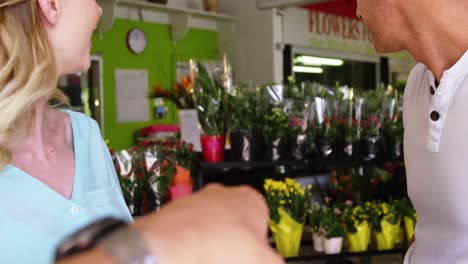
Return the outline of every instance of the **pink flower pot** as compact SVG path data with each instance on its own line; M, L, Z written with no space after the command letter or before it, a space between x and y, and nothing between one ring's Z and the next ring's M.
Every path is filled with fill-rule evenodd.
M169 193L170 191L170 196L171 200L174 200L188 196L192 194L192 186L190 185L182 185L180 186L170 186Z
M202 153L203 159L207 162L212 163L216 163L223 162L224 160L225 137L226 136L212 136L202 135L201 137Z

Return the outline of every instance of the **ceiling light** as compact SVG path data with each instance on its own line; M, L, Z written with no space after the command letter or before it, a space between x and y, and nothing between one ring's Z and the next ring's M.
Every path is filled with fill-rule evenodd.
M318 66L322 65L333 66L342 66L344 63L344 61L339 59L323 58L320 57L308 56L303 55L301 56L296 57L295 61L296 63L300 63L306 65L314 65Z
M314 67L298 66L294 66L293 69L294 72L303 73L312 73L319 74L323 73L323 69L318 67Z

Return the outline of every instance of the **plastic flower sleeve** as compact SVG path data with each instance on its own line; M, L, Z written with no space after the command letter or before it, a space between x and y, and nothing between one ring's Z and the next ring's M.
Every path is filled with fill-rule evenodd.
M278 208L278 212L280 216L280 221L277 223L271 220L269 222L269 227L273 234L277 249L280 254L285 257L292 257L298 255L303 231L303 224L296 221L282 208Z
M398 232L400 225L400 220L398 220L396 224L392 224L386 220L382 220L380 224L381 226L382 232L375 232L375 236L378 250L386 250L393 249L395 246L395 242L397 238Z
M349 243L349 251L352 252L362 252L367 250L369 244L371 232L370 226L368 222L364 221L359 224L355 226L356 230L356 232L354 233L347 231L347 236Z
M135 175L133 171L133 163L134 165L133 159L131 155L128 150L122 150L124 151L113 152L113 158L120 184L124 198L131 214L134 215L135 213L135 197L136 179Z

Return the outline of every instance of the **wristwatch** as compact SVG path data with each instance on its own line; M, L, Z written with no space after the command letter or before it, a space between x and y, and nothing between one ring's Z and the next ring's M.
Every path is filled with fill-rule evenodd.
M86 251L96 247L102 248L120 264L157 264L157 260L149 251L140 233L125 222L118 219L108 217L101 219L82 228L66 238L60 243L55 252L55 262L63 259Z

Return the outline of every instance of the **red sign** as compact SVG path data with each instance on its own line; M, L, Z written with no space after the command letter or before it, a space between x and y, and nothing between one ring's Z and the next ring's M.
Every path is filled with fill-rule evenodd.
M317 12L313 11L309 11L309 32L318 35L343 39L349 39L349 40L370 42L372 40L370 33L366 29L364 25L361 21L340 16Z

